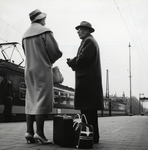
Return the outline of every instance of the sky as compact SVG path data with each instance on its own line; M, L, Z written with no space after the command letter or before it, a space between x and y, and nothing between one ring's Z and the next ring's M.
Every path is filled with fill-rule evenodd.
M102 72L103 93L106 94L106 73L108 69L109 85L109 94L112 95L122 96L124 91L125 95L126 96L130 97L129 71L129 55L131 52L131 74L132 96L139 98L139 95L145 93L142 96L148 97L148 41L147 43L148 35L148 19L146 19L148 15L148 0L0 0L0 43L8 41L9 42L15 41L21 43L22 37L24 33L31 24L29 17L29 13L35 9L39 9L43 12L47 13L46 26L52 30L55 38L63 55L54 65L59 67L64 79L63 85L75 88L75 73L66 65L66 58L73 58L76 54L81 41L78 36L77 32L74 28L82 21L86 21L90 22L95 30L96 31L92 34L99 44L100 49ZM22 56L25 58L22 50L21 49ZM4 58L3 57L0 53L0 58ZM131 46L129 49L129 42ZM14 60L17 61L18 57Z

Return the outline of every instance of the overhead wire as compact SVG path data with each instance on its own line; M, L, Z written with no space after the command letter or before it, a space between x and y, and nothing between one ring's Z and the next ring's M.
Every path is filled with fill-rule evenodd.
M22 33L16 29L11 25L7 23L7 22L0 18L0 20L7 24L9 26L22 35ZM62 70L70 75L75 76L71 73L70 73L67 71L61 68L61 70ZM0 39L6 42L8 42L8 41L1 38ZM22 46L20 43L18 44L21 46ZM18 52L18 49L17 50ZM19 51L19 53L20 53L20 52ZM22 58L22 55L21 56Z
M75 76L73 74L69 72L64 69L63 70L60 66L61 71L62 70L66 73L72 76ZM65 63L65 62L61 60L59 61L62 62L64 65Z
M7 23L7 22L0 18L1 22L2 21L12 28L20 34L22 35L24 33L22 33L11 25Z
M132 18L133 22L135 26L136 32L138 36L140 44L142 48L143 53L146 61L147 61L147 60L144 50L141 40L140 35L139 37L139 33L137 29L137 28L133 15L130 5L128 0L127 1L129 8ZM147 63L148 65L148 62Z
M113 74L114 74L123 78L127 78L127 76L122 75L109 70L110 73ZM133 79L133 80L146 84L148 84L148 82L138 80L134 78Z
M134 40L132 37L132 36L127 25L121 12L118 5L117 4L115 0L114 1L116 6L119 12L122 19L129 34L131 39L132 39L133 42L137 51L142 63L143 63L143 67L145 68L146 73L148 73L147 68L146 68L144 63L138 50ZM136 27L133 15L129 4L128 2L129 9L134 23L136 30L137 33L140 40L140 43L143 49L142 43L140 37L138 33L137 27ZM145 82L141 81L138 80L134 79L133 79L134 81L138 81L139 82L147 85L148 83L148 82L144 81ZM144 53L144 50L143 51Z
M1 38L0 38L2 41L9 42L5 40Z
M124 75L122 75L118 73L108 70L111 77L113 74L113 76L117 75L116 76L120 76L120 79L121 77L127 79L128 77ZM148 85L148 82L143 81L133 78L134 83L136 83L137 84L138 82L138 86L139 84L145 86L143 85ZM111 83L115 81L113 80L111 80L110 87L112 91L115 90L116 92L116 85ZM124 90L122 91L127 92L124 86L122 84L122 88L124 88ZM141 86L136 87L140 89L138 90L141 90L140 87ZM129 88L127 87L126 87L127 89ZM120 82L119 80L118 83ZM119 77L117 77L117 78L118 78ZM121 80L122 80L123 79L121 79ZM119 90L119 89L118 88L118 90ZM120 91L121 91L121 90L120 89Z
M133 42L138 53L142 63L145 69L145 70L147 73L148 75L148 72L143 61L139 52L133 38L132 37L132 36L126 23L123 16L117 3L116 0L114 0L116 6L122 19L129 34L131 39L132 39ZM141 42L141 44L142 44L142 43Z
M70 73L67 71L61 68L61 70L62 70L72 76L75 76L71 73Z
M113 1L114 1L119 12L121 17L125 25L127 30L136 48L136 46L128 27L124 19L123 15L122 14L121 12L120 9L117 3L116 3L116 0ZM0 18L0 20L7 24L7 25L14 29L15 31L17 31L18 33L22 35L23 34L11 25L6 22L7 22ZM71 73L69 73L69 72L61 68L64 72L66 72L72 75ZM0 39L6 42L9 42L1 38ZM133 13L131 12L130 6L129 7L131 14ZM139 55L140 56L141 60L143 59L141 58L140 54ZM138 53L140 52L137 49ZM133 15L132 15L132 18L133 18ZM133 19L133 21L135 20ZM134 22L134 24L136 23ZM141 43L141 45L143 44ZM139 33L137 32L137 33ZM140 41L141 42L141 40ZM129 4L129 3L128 4ZM135 26L136 27L136 26ZM137 29L137 28L136 28ZM139 35L139 34L138 34ZM140 39L140 38L139 38ZM143 62L143 61L142 61ZM145 66L145 65L144 65Z

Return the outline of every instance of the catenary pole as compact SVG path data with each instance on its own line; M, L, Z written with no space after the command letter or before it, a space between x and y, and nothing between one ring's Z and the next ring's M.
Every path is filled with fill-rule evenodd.
M131 73L131 46L129 42L129 78L130 92L130 114L128 115L132 116L132 89L131 76L132 78Z

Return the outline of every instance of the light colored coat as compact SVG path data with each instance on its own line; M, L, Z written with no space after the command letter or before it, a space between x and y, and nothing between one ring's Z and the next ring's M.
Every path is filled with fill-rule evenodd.
M25 65L25 80L27 88L26 91L26 96L25 113L34 115L39 114L47 114L51 112L52 112L53 104L54 93L53 88L53 81L52 64L62 56L62 52L59 49L58 45L53 36L51 30L42 25L38 23L33 23L30 27L25 33L22 40L22 44L26 58Z

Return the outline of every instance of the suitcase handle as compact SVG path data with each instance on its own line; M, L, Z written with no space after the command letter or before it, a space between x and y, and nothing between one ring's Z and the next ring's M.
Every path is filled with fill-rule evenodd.
M76 114L73 119L74 121L77 120L76 122L81 123L83 118L84 118L86 124L88 124L88 122L86 116L83 113L80 117L80 114ZM77 118L78 117L78 118ZM77 120L78 119L78 120Z
M81 119L85 118L84 119L86 124L88 124L88 122L86 117L83 113Z

